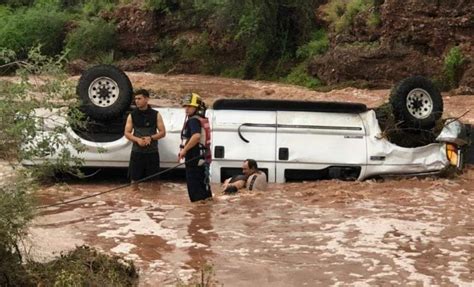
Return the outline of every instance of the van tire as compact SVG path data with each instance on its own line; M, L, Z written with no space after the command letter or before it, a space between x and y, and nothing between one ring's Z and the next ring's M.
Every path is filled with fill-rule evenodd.
M130 106L132 99L133 88L129 79L125 73L116 67L109 65L98 65L87 70L82 74L80 79L76 88L76 93L81 101L81 111L91 118L97 120L110 120L121 116Z
M391 91L390 102L396 122L400 122L402 127L418 129L430 129L434 127L437 120L441 118L443 111L443 104L442 97L439 91L430 80L421 76L414 76L403 80Z
M84 126L71 126L76 135L85 140L95 142L112 142L118 140L124 136L124 129L128 115L130 114L131 110L127 110L119 117L113 119L103 120L95 120L88 118Z

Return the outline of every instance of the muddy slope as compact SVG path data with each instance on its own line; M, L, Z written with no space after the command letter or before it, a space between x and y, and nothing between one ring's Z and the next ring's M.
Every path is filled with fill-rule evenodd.
M381 25L375 31L371 31L366 26L364 19L356 19L350 29L344 33L331 35L331 49L322 57L314 60L310 69L312 74L318 77L328 84L332 84L346 81L365 81L371 83L388 84L406 77L417 74L423 75L434 78L441 75L444 56L453 46L459 46L465 57L466 61L460 73L460 84L466 90L473 92L473 83L472 62L474 54L473 46L474 24L474 6L470 0L438 1L418 0L404 1L402 6L399 1L393 0L377 1L381 4L377 8L380 14Z
M386 87L408 76L419 75L441 79L444 59L452 47L458 46L465 58L464 63L457 73L456 78L460 87L459 92L463 94L474 94L474 49L472 44L474 40L474 6L470 0L416 0L404 1L402 6L397 0L375 1L375 10L357 14L349 28L339 33L332 32L328 22L326 22L323 10L328 1L321 1L313 23L329 31L330 47L326 53L312 60L308 72L329 85L352 81L378 87ZM147 10L140 8L141 1L137 1L110 12L104 12L101 16L109 21L115 22L118 34L118 50L126 57L116 63L120 68L130 71L143 71L160 64L156 54L165 54L182 40L190 44L199 40L201 33L205 31L210 35L208 46L215 50L215 57L220 56L230 60L230 65L239 66L240 56L236 56L235 43L217 35L211 19L204 18L195 25L173 16ZM203 65L202 59L186 60L182 63L177 59L176 66L170 71L174 73L203 71L198 67ZM78 74L88 66L79 60L71 63L71 71ZM380 18L380 23L374 27L368 27L367 18L374 11Z

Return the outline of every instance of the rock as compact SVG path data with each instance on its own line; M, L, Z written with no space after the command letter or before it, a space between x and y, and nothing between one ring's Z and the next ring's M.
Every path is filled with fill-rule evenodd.
M270 95L275 93L275 90L273 89L265 89L264 92L265 95Z
M462 86L459 87L452 92L456 95L474 95L474 87Z
M66 68L69 74L76 75L82 74L88 67L89 64L85 61L81 59L77 59L68 63Z

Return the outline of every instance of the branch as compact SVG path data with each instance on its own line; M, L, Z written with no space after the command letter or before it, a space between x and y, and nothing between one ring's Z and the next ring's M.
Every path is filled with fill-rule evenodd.
M450 121L447 120L445 124L443 125L445 126L449 125L451 123L460 119L470 112L470 110L468 110L465 112L460 116L453 118L448 118Z
M24 66L28 64L27 62L19 60L20 61L16 61L1 65L0 64L0 68L3 68L16 65L19 66Z

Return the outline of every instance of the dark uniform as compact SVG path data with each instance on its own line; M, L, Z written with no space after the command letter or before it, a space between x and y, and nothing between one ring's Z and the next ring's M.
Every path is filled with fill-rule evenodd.
M159 172L160 166L160 159L158 149L158 140L152 140L149 146L141 147L137 143L133 143L129 166L129 176L132 181L136 181ZM131 116L133 124L133 135L137 137L142 137L151 136L157 133L157 122L158 112L149 106L148 106L146 110L141 110L137 109L131 112Z
M189 197L192 203L193 202L206 199L212 197L212 192L209 183L209 166L200 155L202 154L202 147L198 143L186 153L185 157L186 165L186 178ZM195 116L188 119L182 132L182 137L188 142L192 135L197 133L201 133L201 137L205 136L202 131L200 121Z

